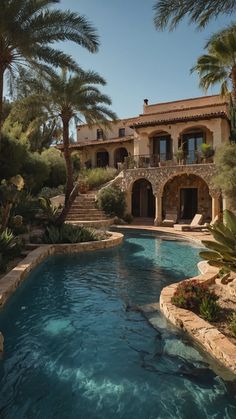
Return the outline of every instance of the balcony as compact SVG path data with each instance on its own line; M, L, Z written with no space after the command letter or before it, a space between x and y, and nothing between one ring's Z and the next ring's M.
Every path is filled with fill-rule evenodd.
M203 159L200 153L194 152L184 156L182 160L177 160L177 158L173 158L173 154L163 154L155 155L157 154L149 155L139 155L127 156L124 161L122 165L122 169L150 168L155 167L170 167L180 165L194 165L198 164L211 163L213 162L213 158Z

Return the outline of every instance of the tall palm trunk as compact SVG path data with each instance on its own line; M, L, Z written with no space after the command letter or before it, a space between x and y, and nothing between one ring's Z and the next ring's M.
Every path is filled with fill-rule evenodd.
M71 157L69 137L69 122L71 118L71 114L67 113L61 115L62 120L63 124L63 139L64 155L66 166L66 178L65 199L65 207L69 199L69 197L73 189L73 167Z
M4 77L4 67L2 63L0 61L0 149L1 147L1 133L3 122L3 95Z
M232 98L233 106L236 110L236 67L235 65L232 69L231 75L232 85Z
M69 123L72 116L71 112L66 112L61 115L63 126L63 137L64 155L66 166L66 174L67 176L65 192L65 199L64 206L56 222L58 226L62 225L65 221L68 213L78 193L78 183L73 188L73 167L71 157L69 137Z

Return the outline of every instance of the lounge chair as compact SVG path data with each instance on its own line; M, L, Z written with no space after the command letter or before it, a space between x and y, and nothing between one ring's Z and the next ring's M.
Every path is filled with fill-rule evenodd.
M174 229L180 231L190 231L206 229L206 227L205 225L201 225L201 223L203 219L203 215L201 214L195 214L195 215L191 223L189 224L174 224Z
M162 225L165 226L173 227L173 226L177 221L177 212L175 211L168 211L165 216L165 219L162 221Z

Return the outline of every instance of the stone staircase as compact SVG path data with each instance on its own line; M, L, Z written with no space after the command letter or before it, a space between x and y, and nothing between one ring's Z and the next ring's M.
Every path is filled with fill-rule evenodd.
M87 194L79 194L74 201L70 210L67 217L67 222L78 225L90 226L99 228L106 227L112 224L113 220L108 218L102 210L96 208L95 201L95 193L89 193Z

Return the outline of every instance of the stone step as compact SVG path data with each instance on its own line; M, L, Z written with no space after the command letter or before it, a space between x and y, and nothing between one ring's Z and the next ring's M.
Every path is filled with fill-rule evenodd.
M88 208L80 208L80 209L72 207L69 212L72 213L70 212L85 214L99 214L104 212L98 209L92 208L86 209Z
M93 209L97 209L95 206L95 204L84 204L80 203L82 204L74 204L70 207L73 208L88 209L86 208L90 209L89 208Z
M96 217L84 217L78 216L68 215L67 219L70 220L82 220L86 221L95 220L100 220L105 218L104 216Z

